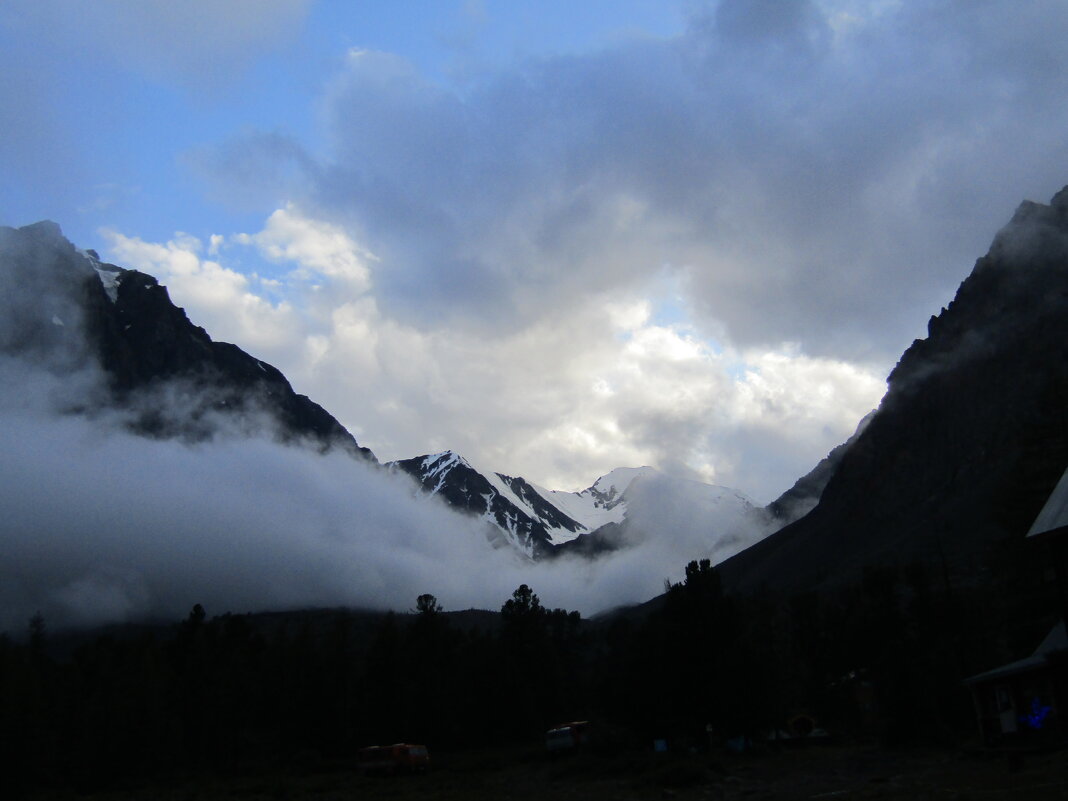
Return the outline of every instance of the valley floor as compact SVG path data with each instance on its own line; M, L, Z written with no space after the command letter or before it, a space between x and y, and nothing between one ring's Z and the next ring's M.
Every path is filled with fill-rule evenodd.
M831 801L862 799L922 800L957 799L1068 799L1068 751L1026 755L1011 761L1004 755L940 751L893 752L872 747L827 747L784 751L749 757L682 756L643 754L602 757L587 754L551 760L538 751L510 749L487 750L435 756L435 768L429 775L382 778L362 777L349 766L334 766L294 773L265 773L254 776L158 786L143 786L91 794L47 793L29 796L34 801L129 801L136 799L171 801L356 801L360 799L439 799L451 801L599 800L642 801L649 799L744 799L748 801L820 799Z

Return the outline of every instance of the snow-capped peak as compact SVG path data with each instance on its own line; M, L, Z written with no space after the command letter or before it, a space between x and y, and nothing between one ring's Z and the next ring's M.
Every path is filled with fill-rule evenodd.
M597 479L591 487L584 491L597 497L605 503L610 503L621 496L636 479L660 474L655 468L648 466L643 466L636 468L621 467L613 470Z
M429 479L446 476L451 469L461 464L471 467L460 455L450 450L435 454L428 455L422 458L421 467L422 475Z
M592 486L578 492L550 490L537 485L531 485L547 502L581 525L582 530L549 530L554 545L570 541L582 533L594 530L609 523L622 523L626 515L625 493L634 481L644 476L659 475L655 468L646 466L638 468L618 468L597 479Z
M598 478L590 487L578 492L548 490L525 480L481 468L453 450L390 463L390 467L410 473L424 489L455 507L482 518L499 532L500 539L531 558L551 554L560 547L611 524L620 527L640 506L642 520L649 516L648 509L662 502L665 497L678 498L709 516L709 522L718 530L722 521L730 521L754 508L748 499L731 489L671 478L652 467L618 468Z
M551 490L532 484L519 477L513 477L480 467L454 451L449 450L391 464L413 475L428 492L440 496L451 504L473 512L496 524L510 541L521 545L520 550L533 554L534 546L527 540L540 542L539 547L555 547L610 523L621 524L626 515L625 493L639 479L660 474L652 467L618 468L602 476L590 487L580 492L570 492Z

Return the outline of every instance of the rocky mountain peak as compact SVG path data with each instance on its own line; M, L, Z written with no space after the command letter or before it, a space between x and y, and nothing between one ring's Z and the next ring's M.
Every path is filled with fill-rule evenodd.
M321 449L336 448L373 460L371 452L359 446L338 421L305 396L296 393L280 371L231 344L213 341L204 329L193 324L153 276L100 262L96 254L77 250L54 222L44 221L17 229L0 227L0 313L6 323L0 328L0 350L16 357L43 360L59 372L98 368L110 403L125 410L131 426L142 433L161 437L208 438L223 424L248 433L267 430L283 440L309 440Z

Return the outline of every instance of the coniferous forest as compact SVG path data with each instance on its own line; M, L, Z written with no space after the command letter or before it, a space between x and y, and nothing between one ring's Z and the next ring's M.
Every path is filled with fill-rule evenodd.
M805 716L840 742L878 743L884 746L957 745L975 738L974 714L963 679L1020 648L1010 636L994 636L1012 610L983 593L954 591L926 566L870 568L859 583L833 594L796 594L786 599L766 590L744 598L725 595L716 569L706 560L688 564L684 579L651 603L586 621L576 612L546 608L532 588L522 584L497 612L445 612L432 594L419 596L411 610L400 614L329 610L251 615L209 613L197 605L181 623L77 633L50 632L46 621L36 616L25 632L0 639L0 746L7 758L5 798L41 786L91 792L141 781L228 775L326 763L352 765L361 746L420 741L439 754L509 744L538 746L550 726L573 720L591 721L590 752L608 754L648 751L654 739L691 752L714 751L737 742L762 745L796 716ZM1037 596L1017 602L1043 605L1047 599ZM1022 643L1032 632L1015 632Z

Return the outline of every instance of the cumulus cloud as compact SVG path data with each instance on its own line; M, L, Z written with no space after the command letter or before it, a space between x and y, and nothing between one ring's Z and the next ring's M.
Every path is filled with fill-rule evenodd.
M303 216L289 206L271 213L263 230L255 235L240 234L235 238L240 244L254 244L266 258L277 263L292 262L306 275L315 273L347 283L350 291L361 292L369 288L369 270L365 262L375 259L373 254L360 251L356 243L342 230L335 226Z
M181 304L195 310L196 324L205 326L213 336L242 344L251 349L279 349L291 345L291 333L297 318L289 301L271 299L272 278L253 274L249 275L223 266L217 260L202 258L203 246L199 239L180 233L166 243L150 243L107 229L103 234L110 244L110 252L122 266L135 267L152 275L169 287ZM217 251L219 243L214 242L211 247Z

